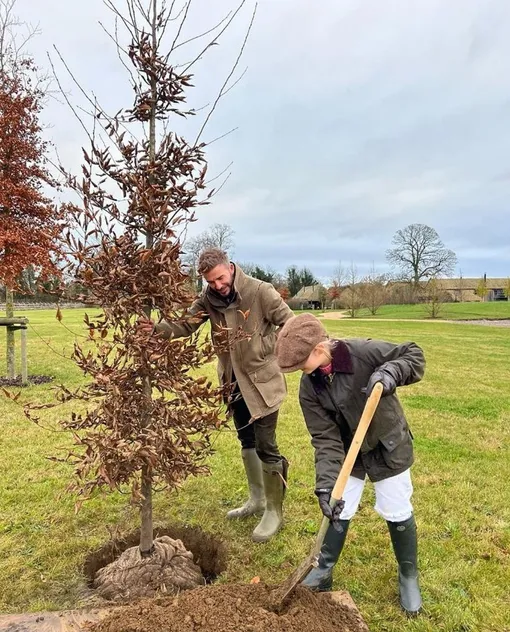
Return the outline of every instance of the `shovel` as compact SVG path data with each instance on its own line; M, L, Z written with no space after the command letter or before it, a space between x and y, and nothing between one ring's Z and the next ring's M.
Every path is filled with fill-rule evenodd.
M349 477L351 473L365 436L373 417L382 394L383 386L379 381L374 387L365 405L362 416L343 464L331 494L330 506L333 507L342 497ZM277 588L271 592L271 609L279 613L286 600L313 567L317 567L320 551L331 520L324 516L312 552L286 580Z

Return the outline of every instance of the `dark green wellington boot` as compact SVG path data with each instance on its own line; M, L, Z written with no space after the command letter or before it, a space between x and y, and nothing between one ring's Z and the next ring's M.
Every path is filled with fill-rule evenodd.
M280 462L274 463L262 463L262 469L266 506L262 519L252 533L252 540L256 542L266 542L278 532L282 525L283 521L283 500L285 493L287 477L288 464L287 459L283 458Z
M407 520L402 522L387 522L396 559L398 563L398 573L400 602L401 606L406 613L411 616L417 615L421 609L422 603L421 595L419 585L419 577L417 561L417 533L414 515Z
M244 467L248 483L249 497L243 506L232 510L227 513L227 519L242 519L254 515L263 513L265 509L265 499L262 469L262 463L257 454L255 449L243 449L241 453Z
M336 564L344 546L350 522L349 520L340 520L341 531L337 531L331 524L328 529L322 546L319 558L319 565L311 570L302 582L302 585L307 587L313 591L320 592L332 591L332 573L334 565Z

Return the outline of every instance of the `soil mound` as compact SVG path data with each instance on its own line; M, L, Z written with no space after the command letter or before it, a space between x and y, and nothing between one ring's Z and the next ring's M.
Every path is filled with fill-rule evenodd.
M141 601L136 604L118 609L99 622L89 627L92 632L300 632L367 632L367 628L353 609L333 602L327 594L315 594L303 587L298 587L289 603L280 615L270 611L270 588L262 584L248 585L219 585L207 586L184 592L177 597L167 597Z
M54 378L52 376L40 375L36 375L28 376L28 383L23 385L22 381L22 377L19 375L14 378L0 377L0 387L23 387L31 385L38 385L52 382Z

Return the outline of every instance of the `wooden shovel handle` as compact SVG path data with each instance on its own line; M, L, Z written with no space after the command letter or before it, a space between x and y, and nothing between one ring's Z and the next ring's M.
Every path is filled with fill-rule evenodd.
M383 386L379 381L374 387L366 402L361 418L352 441L331 495L331 505L342 498L346 486L367 431L382 395L383 390Z
M330 506L333 507L337 501L342 498L345 488L369 426L371 422L383 392L383 386L379 381L374 387L366 402L361 418L335 484L331 495ZM311 557L317 562L324 539L330 525L330 520L324 515L319 530Z

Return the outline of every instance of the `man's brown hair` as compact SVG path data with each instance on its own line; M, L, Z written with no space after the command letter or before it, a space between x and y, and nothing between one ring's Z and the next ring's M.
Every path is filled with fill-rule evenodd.
M207 248L200 255L198 263L198 273L202 275L207 273L218 265L224 265L229 266L230 262L227 253L219 248Z

